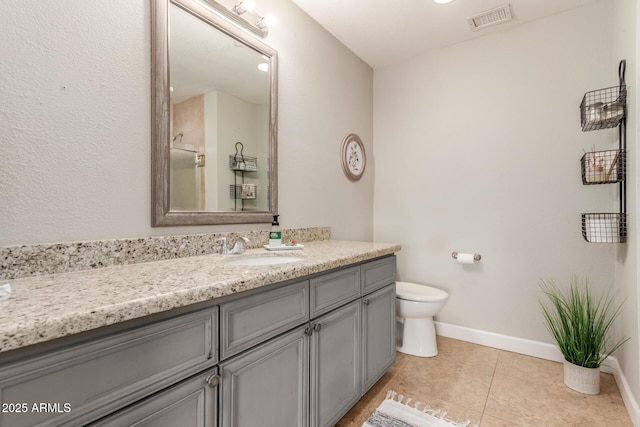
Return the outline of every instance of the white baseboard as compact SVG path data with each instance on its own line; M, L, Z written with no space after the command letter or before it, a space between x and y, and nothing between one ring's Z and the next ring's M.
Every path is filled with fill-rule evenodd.
M552 361L560 362L564 360L562 355L558 348L552 344L535 341L454 325L435 321L436 334L446 337L513 352ZM640 427L640 408L633 394L616 358L611 355L601 367L602 372L613 374L634 427Z
M613 374L630 417L635 427L640 427L640 408L630 389L629 385L620 366L618 360L613 356L609 356L601 366L602 371Z

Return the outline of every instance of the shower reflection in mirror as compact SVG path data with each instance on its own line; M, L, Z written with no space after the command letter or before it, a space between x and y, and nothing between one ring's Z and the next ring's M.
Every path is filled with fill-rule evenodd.
M234 143L241 140L251 156L262 159L261 164L267 164L269 144L269 75L258 67L264 67L265 60L263 55L172 4L170 10L171 31L170 36L171 55L170 68L170 133L172 137L170 152L170 209L177 211L268 211L268 170L259 170L239 174L228 162L228 158L235 153ZM248 184L265 189L250 199L230 191L240 184Z

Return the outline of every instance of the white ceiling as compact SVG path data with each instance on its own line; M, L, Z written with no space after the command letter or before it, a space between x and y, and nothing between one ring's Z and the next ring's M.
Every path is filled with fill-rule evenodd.
M357 55L374 68L381 67L407 59L422 53L501 30L588 4L598 0L456 0L448 4L437 4L432 0L291 0ZM511 5L512 21L476 31L471 31L467 22L468 17L508 3Z

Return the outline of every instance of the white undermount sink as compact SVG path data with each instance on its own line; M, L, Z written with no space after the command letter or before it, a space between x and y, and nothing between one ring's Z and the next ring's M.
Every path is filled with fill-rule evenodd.
M226 265L239 265L256 266L271 265L291 263L301 261L303 260L303 258L288 256L262 255L264 256L242 256L229 258L223 261Z

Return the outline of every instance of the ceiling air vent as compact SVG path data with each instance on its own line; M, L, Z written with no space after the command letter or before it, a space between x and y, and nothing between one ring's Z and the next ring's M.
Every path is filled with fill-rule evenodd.
M512 18L509 4L504 5L467 18L469 24L472 30L475 31L490 26L510 21Z

